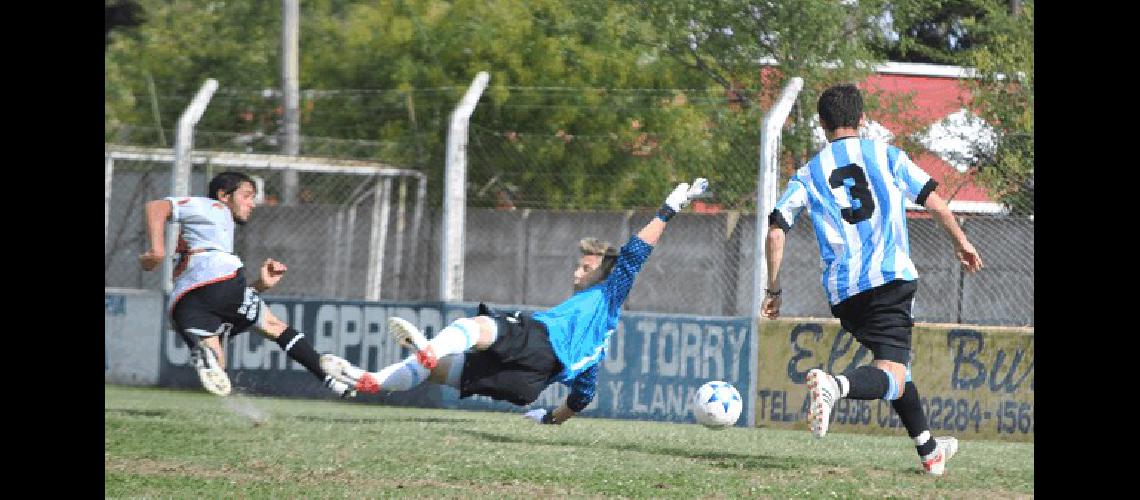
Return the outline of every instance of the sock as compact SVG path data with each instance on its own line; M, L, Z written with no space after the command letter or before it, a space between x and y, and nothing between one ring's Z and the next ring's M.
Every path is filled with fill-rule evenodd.
M390 365L373 374L382 389L390 391L403 391L411 389L427 379L430 372L420 364L415 355L412 355L399 362Z
M848 395L850 387L850 383L846 376L842 375L838 375L833 377L837 383L840 389L840 393L839 397L844 399Z
M311 344L303 340L304 334L297 331L291 327L287 327L285 331L276 339L276 343L281 347L290 358L301 364L316 377L323 382L326 380L326 373L321 369L319 360L320 356L313 348Z
M937 444L935 440L930 437L927 420L922 410L919 394L913 381L907 381L903 395L899 399L892 401L892 406L907 430L909 436L914 439L918 455L924 459L934 452Z
M866 365L850 370L843 375L848 382L849 388L845 397L857 400L871 400L884 398L889 394L891 386L891 378L885 371L870 365Z
M452 356L453 359L450 361L448 374L445 381L445 384L456 389L460 389L461 377L465 361L465 353L459 353Z
M473 318L460 318L444 328L433 338L429 342L437 359L450 355L464 352L474 346L479 337L479 323ZM491 337L492 343L497 337L497 325L492 322Z

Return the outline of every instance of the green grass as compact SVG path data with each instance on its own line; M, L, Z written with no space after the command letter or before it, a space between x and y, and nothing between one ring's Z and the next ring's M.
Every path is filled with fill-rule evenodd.
M538 426L516 414L393 407L354 403L241 396L219 398L203 392L105 386L105 496L110 497L366 497L389 496L448 497L758 497L1024 497L1033 496L1033 444L961 440L959 454L950 463L946 477L936 478L922 474L912 443L903 435L889 437L834 433L817 442L805 431L734 428L717 432L692 424L577 418L561 426Z

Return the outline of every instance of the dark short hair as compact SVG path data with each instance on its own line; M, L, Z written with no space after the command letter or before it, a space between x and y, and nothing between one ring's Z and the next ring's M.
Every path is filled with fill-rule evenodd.
M817 109L822 127L826 130L834 130L841 127L852 128L857 128L863 111L863 100L859 90L854 84L839 84L826 89L821 95L818 101Z
M249 175L238 172L228 171L217 174L210 182L208 188L208 197L214 199L218 199L217 191L221 190L227 195L231 194L238 189L243 182L248 182L256 188L256 185L253 180Z

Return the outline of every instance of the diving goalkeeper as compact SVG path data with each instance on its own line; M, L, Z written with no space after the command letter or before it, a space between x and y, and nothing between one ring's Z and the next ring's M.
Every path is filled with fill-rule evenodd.
M523 406L532 403L549 384L559 382L570 387L570 394L560 406L550 411L542 407L526 413L526 417L543 424L561 424L586 408L595 395L598 368L636 276L672 217L708 187L707 179L697 178L692 185L681 183L670 194L654 218L635 235L619 251L606 242L591 238L580 240L581 255L573 275L574 294L559 305L532 315L518 311L508 315L494 313L482 303L475 317L461 318L453 322L428 341L416 326L401 318L391 317L388 323L389 331L401 344L415 349L416 353L377 372L369 372L327 353L321 357L321 367L330 375L364 393L408 390L427 380L458 388L461 399L477 394Z

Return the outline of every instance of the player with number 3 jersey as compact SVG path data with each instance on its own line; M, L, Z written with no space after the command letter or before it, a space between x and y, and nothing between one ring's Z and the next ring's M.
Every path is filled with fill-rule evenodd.
M785 234L803 213L807 213L818 244L822 266L821 282L833 315L840 319L842 328L873 353L873 362L834 376L816 368L807 372L806 381L811 397L808 418L810 431L819 439L826 434L833 406L841 398L864 400L882 399L890 401L914 442L923 467L929 474L940 475L958 447L955 437L931 437L910 368L912 309L918 274L909 254L906 201L925 207L951 237L959 261L968 273L982 269L982 259L963 233L946 204L935 191L937 183L896 146L858 136L858 128L864 117L862 96L855 85L837 85L826 90L819 98L817 111L829 143L792 176L769 217L766 258L768 281L761 309L764 317L777 318L783 293L779 278Z

